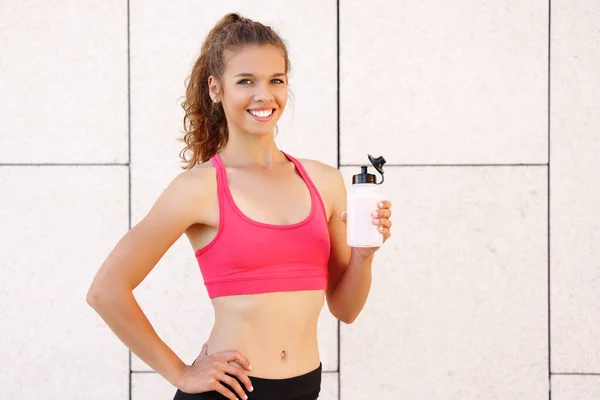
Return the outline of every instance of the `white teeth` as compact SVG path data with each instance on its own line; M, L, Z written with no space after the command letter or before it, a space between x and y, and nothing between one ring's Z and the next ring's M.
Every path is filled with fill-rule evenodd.
M273 109L269 110L255 111L250 110L250 113L260 118L266 118L270 116L272 114L273 110Z

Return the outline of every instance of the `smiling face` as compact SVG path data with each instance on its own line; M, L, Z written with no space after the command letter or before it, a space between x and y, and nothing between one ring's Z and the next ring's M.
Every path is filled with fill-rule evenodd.
M224 55L226 66L222 79L219 81L212 76L208 79L212 98L216 95L223 106L228 124L230 134L273 135L275 127L285 108L288 96L288 84L285 72L285 61L281 51L276 47L269 45L254 45L245 47L237 51L226 51Z

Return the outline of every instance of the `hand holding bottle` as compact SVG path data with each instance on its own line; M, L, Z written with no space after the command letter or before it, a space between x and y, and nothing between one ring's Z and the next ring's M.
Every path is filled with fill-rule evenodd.
M390 235L389 230L391 223L388 219L391 215L391 203L383 199L376 189L376 185L381 185L384 181L384 175L383 166L386 162L383 156L375 158L371 155L367 155L371 165L381 174L382 178L378 183L375 175L369 173L366 165L361 166L361 173L352 176L352 184L348 192L347 205L347 211L342 218L347 225L347 243L350 247L372 249L359 251L361 255L370 255L385 242Z
M382 236L382 245L391 235L391 230L392 222L390 218L392 214L392 203L387 200L382 200L377 204L377 208L372 211L371 216L371 223ZM376 246L374 247L353 247L353 251L356 251L361 257L365 258L374 254L381 246ZM347 212L342 212L340 217L342 221L347 222Z

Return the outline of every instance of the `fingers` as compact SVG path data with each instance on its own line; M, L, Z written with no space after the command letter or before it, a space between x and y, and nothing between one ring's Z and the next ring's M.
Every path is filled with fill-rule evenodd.
M383 209L391 209L392 205L390 201L386 200L385 200L378 202L378 208Z
M253 391L253 388L252 383L250 379L242 369L237 367L231 366L227 364L224 364L223 369L224 372L230 375L236 376L245 386L246 388L249 392Z
M241 393L241 399L247 398L239 383L233 376L237 377L241 381L250 393L254 390L250 379L247 375L244 369L248 370L252 369L248 359L238 351L226 351L224 352L217 353L212 356L215 361L216 361L220 371L221 371L217 378L225 383L235 390L236 392ZM234 362L240 365L241 367L234 366L227 364L230 362Z
M231 376L223 372L222 372L215 377L220 381L227 385L237 393L238 397L237 397L226 388L224 386L223 389L225 391L230 393L225 395L232 399L247 399L248 397L243 389L237 380ZM220 385L220 384L217 384L217 388Z
M378 209L372 212L372 224L378 226L378 231L382 233L385 241L391 236L390 230L393 222L389 219L392 214L390 201L385 200L378 203Z
M215 390L228 399L233 400L238 400L238 396L237 396L220 383L218 381L215 385L213 390ZM245 394L240 397L240 398L245 400L247 397Z
M377 210L372 213L372 224L378 226L378 231L383 232L390 229L392 225L392 221L389 219L391 216L391 210Z
M383 242L385 242L391 235L391 221L387 220L383 220L379 221L374 219L373 224L374 225L378 225L377 230L382 234L383 238ZM374 248L375 251L379 248Z
M379 219L374 219L372 223L372 224L377 226L378 231L382 233L389 232L393 223L389 220L385 219L377 220Z
M248 359L243 355L237 351L227 351L219 353L214 355L217 359L226 363L233 361L235 361L242 365L246 370L251 370L252 368Z
M371 215L375 218L390 218L392 214L392 213L391 209L386 209L380 208L378 209L373 211Z

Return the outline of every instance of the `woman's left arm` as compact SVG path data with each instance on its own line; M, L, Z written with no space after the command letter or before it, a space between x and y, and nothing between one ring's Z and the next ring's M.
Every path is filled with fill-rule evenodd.
M371 270L374 253L380 248L362 248L348 247L346 239L346 205L347 193L341 173L335 169L329 192L331 200L332 213L329 222L329 229L331 244L331 250L328 267L329 273L328 285L326 296L329 309L334 316L343 322L349 324L355 320L365 305L371 284ZM391 203L387 201L382 201L375 210L378 214L372 216L373 224L377 226L383 235L384 243L390 236L391 218Z

